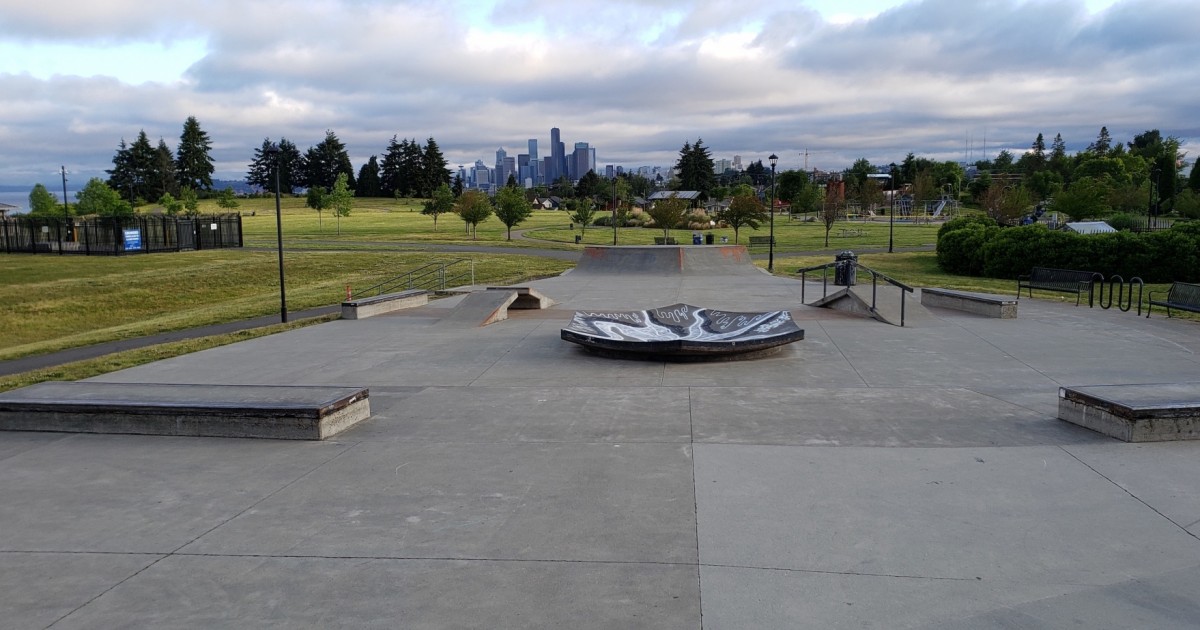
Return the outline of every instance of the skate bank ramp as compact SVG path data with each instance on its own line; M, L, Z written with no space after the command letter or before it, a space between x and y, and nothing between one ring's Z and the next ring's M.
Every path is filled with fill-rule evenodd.
M573 273L589 275L646 275L669 276L723 276L758 275L765 273L754 266L745 246L735 245L661 246L590 246L585 248Z

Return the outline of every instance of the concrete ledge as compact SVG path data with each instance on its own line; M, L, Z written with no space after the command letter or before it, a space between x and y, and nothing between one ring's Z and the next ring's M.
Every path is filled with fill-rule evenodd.
M1200 383L1180 383L1176 384L1147 384L1068 387L1060 388L1058 417L1063 420L1127 442L1189 440L1200 439Z
M320 440L333 436L370 416L369 393L366 388L323 386L177 385L85 382L46 382L0 394L0 430L143 434L156 435Z
M962 311L994 318L1007 319L1017 319L1018 307L1018 301L1014 298L990 294L977 293L937 288L922 288L921 293L921 304L928 307L944 308Z
M395 311L424 305L428 303L429 290L414 289L354 300L346 301L341 304L342 311L341 315L342 319L356 320Z

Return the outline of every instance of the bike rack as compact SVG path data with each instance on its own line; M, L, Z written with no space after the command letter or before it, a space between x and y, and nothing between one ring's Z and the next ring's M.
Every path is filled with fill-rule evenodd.
M1121 275L1113 275L1106 281L1102 279L1099 283L1100 288L1099 305L1106 310L1112 307L1114 296L1114 284L1116 288L1116 306L1123 312L1128 312L1133 308L1134 296L1134 286L1137 285L1137 316L1142 314L1142 297L1145 284L1140 277L1133 277L1127 282ZM1128 284L1129 294L1127 299L1124 292ZM1107 288L1107 302L1105 298L1106 286Z

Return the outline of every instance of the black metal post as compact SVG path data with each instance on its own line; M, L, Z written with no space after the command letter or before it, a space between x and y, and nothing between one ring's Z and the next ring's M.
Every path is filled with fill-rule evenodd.
M895 201L894 197L896 193L896 166L893 162L891 166L890 176L891 184L891 201L889 209L889 240L888 253L894 253L894 223Z
M281 323L288 323L286 300L282 235L280 182L281 152L278 145L272 144L266 151L274 156L275 168L275 193L277 228L278 261L281 309Z
M617 232L618 207L617 192L617 178L614 174L613 183L613 209L612 213L613 233L613 245L616 246L618 237Z
M769 232L770 236L769 247L768 272L773 272L773 253L775 241L774 236L775 193L776 195L775 184L776 167L778 160L778 156L772 153L768 158L770 162L772 171L771 190L771 202L769 210L770 228Z

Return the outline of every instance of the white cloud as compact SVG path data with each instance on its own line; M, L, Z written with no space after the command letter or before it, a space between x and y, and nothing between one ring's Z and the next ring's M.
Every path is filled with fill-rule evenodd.
M347 145L356 164L383 150L392 135L422 139L434 136L452 163L490 162L498 145L518 153L532 136L546 145L550 126L560 127L568 144L581 139L597 147L600 163L670 163L683 143L701 136L719 158L740 154L750 161L775 151L786 169L798 166L807 147L826 166L846 165L858 156L888 163L910 152L944 158L962 158L965 135L989 136L989 145L1027 146L1036 134L1061 132L1073 148L1085 145L1104 124L1121 140L1150 127L1185 138L1198 137L1194 103L1200 102L1198 12L1184 0L981 0L866 1L853 3L853 14L838 18L846 2L777 0L741 5L718 0L519 0L467 1L304 0L299 2L206 0L159 5L124 0L88 5L52 0L34 5L0 0L0 183L30 183L65 162L72 171L101 175L121 138L131 139L141 129L174 145L186 116L195 115L212 138L220 176L237 178L264 137L286 137L305 149L332 128Z

